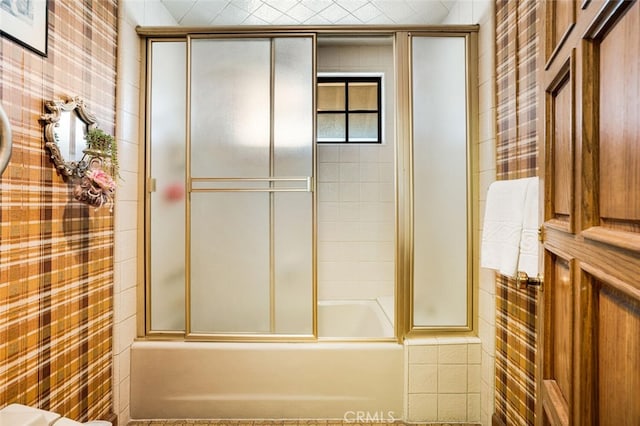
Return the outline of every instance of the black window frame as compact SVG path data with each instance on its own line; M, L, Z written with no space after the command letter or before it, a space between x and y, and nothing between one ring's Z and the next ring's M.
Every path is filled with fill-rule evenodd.
M317 144L382 144L383 137L382 132L382 76L317 76L317 87L322 83L344 83L345 91L345 102L344 109L338 110L319 111L316 105L316 115L327 114L345 114L345 140L320 141L316 133ZM357 114L359 113L377 113L377 140L359 141L349 141L349 114ZM377 87L377 110L349 110L349 83L376 83Z

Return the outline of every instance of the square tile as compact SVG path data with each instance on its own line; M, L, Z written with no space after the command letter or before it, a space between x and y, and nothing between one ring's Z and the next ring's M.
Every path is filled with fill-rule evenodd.
M349 183L360 182L360 164L356 163L341 163L339 167L340 169L339 178L340 176L340 182Z
M339 162L339 146L318 144L317 149L318 163L326 162Z
M408 407L407 420L413 422L432 422L438 420L438 394L410 394L408 397Z
M495 378L495 357L491 356L484 352L482 359L481 366L481 379L487 383L492 383Z
M476 422L480 421L481 415L481 397L480 393L471 393L467 395L467 422Z
M344 163L345 162L353 162L355 163L359 162L360 148L357 146L339 146L339 154L340 162Z
M438 421L467 421L467 394L438 394Z
M340 202L355 202L360 201L361 195L361 188L360 184L356 183L339 183L340 197Z
M468 369L467 365L446 365L438 364L438 393L467 393L467 380Z
M473 344L469 344L468 347L468 356L467 360L468 364L480 364L481 362L481 344L479 343L475 343Z
M409 393L436 393L438 390L438 366L434 364L418 364L409 366Z
M339 163L322 162L317 165L318 170L317 172L318 182L338 182L340 178L339 167Z
M379 163L360 163L360 182L378 182L380 174L380 168Z
M481 392L481 370L479 364L476 364L467 366L467 392Z
M467 347L469 345L465 344L448 344L439 346L439 356L438 360L439 364L466 364L468 356Z
M409 346L409 364L436 364L438 361L438 346L434 344L435 345L415 346Z
M360 184L360 192L361 200L367 202L372 202L379 201L380 183L365 182Z

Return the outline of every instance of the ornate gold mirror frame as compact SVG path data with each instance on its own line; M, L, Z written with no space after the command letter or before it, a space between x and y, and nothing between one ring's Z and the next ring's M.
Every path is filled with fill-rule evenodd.
M81 177L88 166L87 162L83 159L86 147L86 136L88 131L96 127L96 117L88 111L82 99L77 97L66 100L45 101L45 107L50 112L41 116L44 126L45 147L49 150L52 161L60 174L65 177L74 176Z

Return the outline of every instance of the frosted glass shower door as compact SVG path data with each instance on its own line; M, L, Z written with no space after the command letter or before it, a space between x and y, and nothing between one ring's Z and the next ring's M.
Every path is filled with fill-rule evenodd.
M468 203L470 191L468 184L469 157L467 121L468 101L467 96L467 38L463 36L415 36L411 37L412 113L412 131L414 235L413 306L413 327L439 327L464 328L470 325L468 313L469 297L471 291L469 273L470 246L468 236L470 232Z
M313 246L312 197L313 147L313 39L307 35L290 37L190 39L190 147L188 168L190 200L188 204L189 252L188 319L187 334L248 334L313 335L314 300L312 256Z
M187 86L185 77L186 63L186 41L155 41L150 44L152 78L149 87L149 115L150 119L149 134L150 141L147 150L149 157L149 183L148 213L149 291L149 308L150 329L156 332L185 332L185 186L186 94Z

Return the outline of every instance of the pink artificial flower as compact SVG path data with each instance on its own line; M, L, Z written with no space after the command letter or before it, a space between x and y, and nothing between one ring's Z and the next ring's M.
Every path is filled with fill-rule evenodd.
M85 175L104 190L112 192L116 189L116 184L112 177L103 170L99 168L95 169L90 169Z

